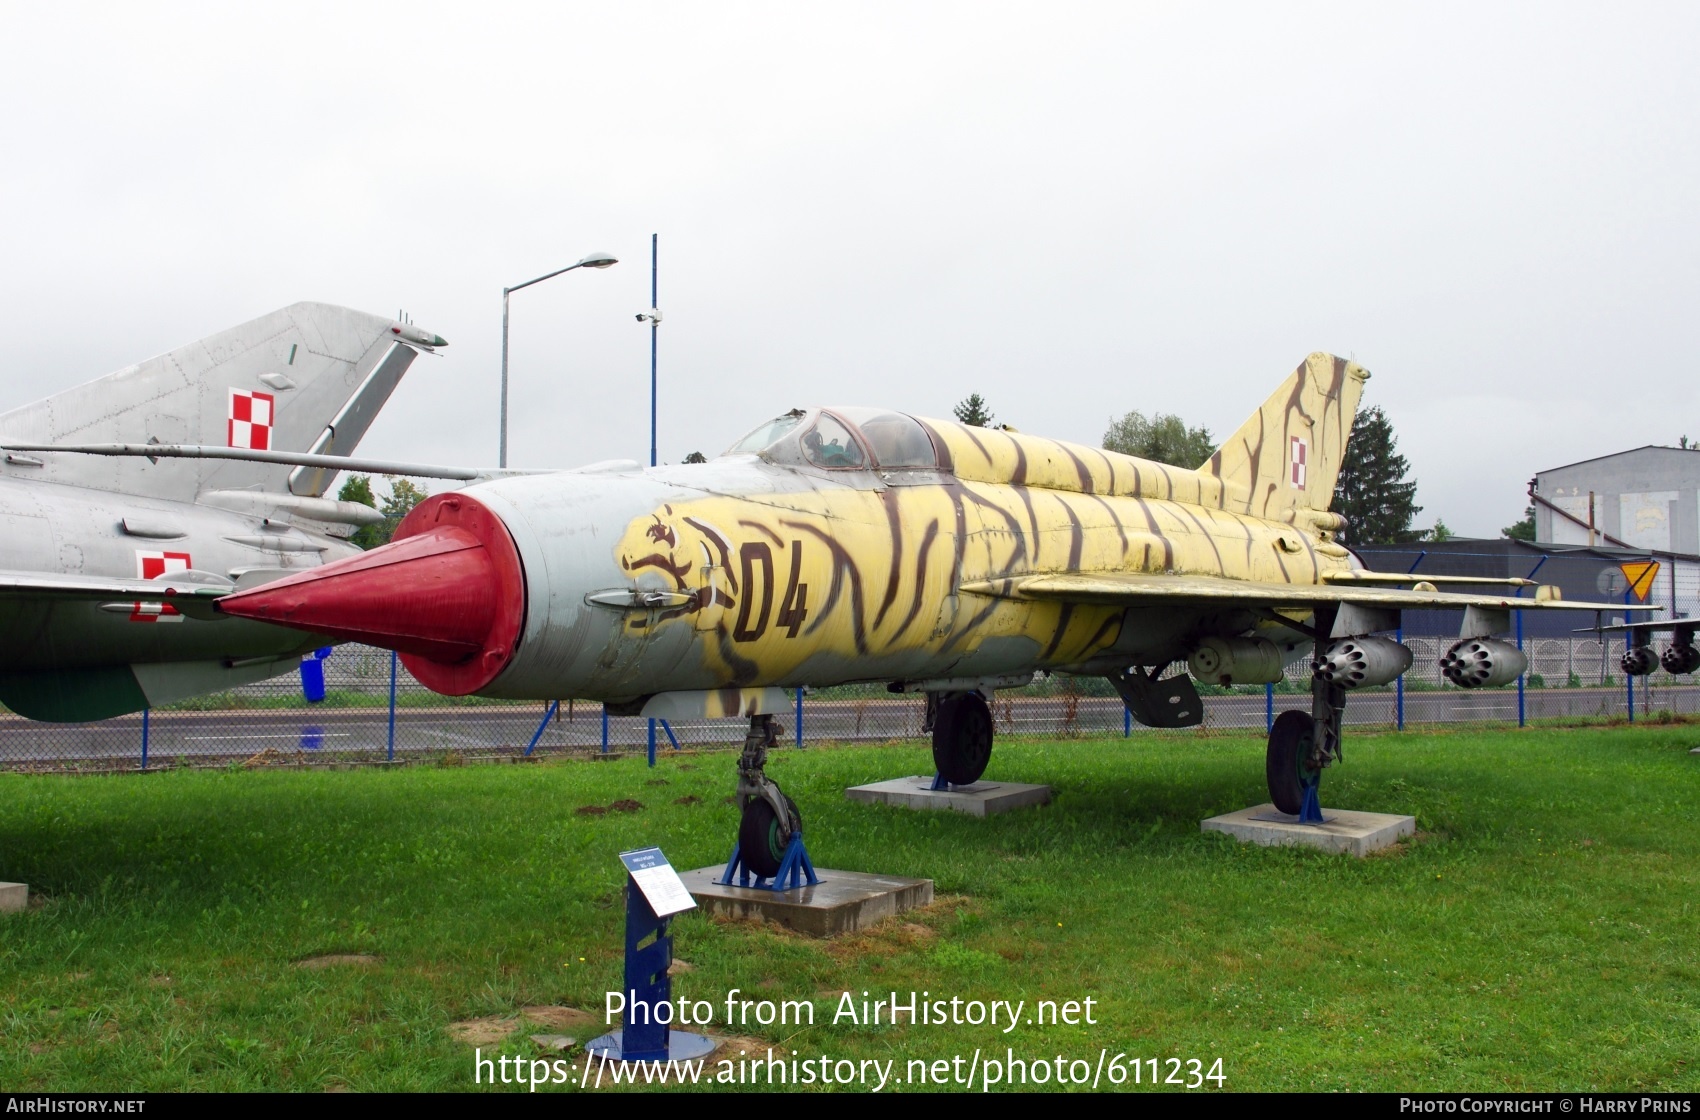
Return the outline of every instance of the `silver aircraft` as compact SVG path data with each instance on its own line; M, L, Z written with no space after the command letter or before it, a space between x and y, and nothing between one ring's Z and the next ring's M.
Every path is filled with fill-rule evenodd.
M238 451L250 461L192 457L89 458L9 451L0 465L0 703L28 718L51 721L96 720L262 679L290 670L326 637L161 602L160 585L245 588L359 553L346 539L360 526L382 519L373 508L325 497L330 483L418 353L446 345L443 339L405 322L305 301L0 416L0 438L13 442L115 441L140 445L165 444ZM262 460L294 452L290 462ZM294 465L304 454L319 466Z

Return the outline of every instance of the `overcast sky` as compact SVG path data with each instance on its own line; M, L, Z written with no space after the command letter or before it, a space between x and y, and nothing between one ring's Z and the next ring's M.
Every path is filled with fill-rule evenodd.
M622 258L614 269L571 273L513 297L511 463L538 467L648 454L648 372L649 234L660 233L660 458L718 452L759 420L797 404L866 402L939 417L971 391L1024 431L1097 444L1113 414L1170 411L1225 437L1314 349L1353 357L1374 372L1364 401L1387 410L1419 482L1420 522L1489 537L1519 517L1535 470L1700 431L1694 306L1700 290L1700 5L1660 5L610 4L314 5L8 5L0 80L0 324L11 347L0 402L9 408L305 298L412 317L452 342L441 358L420 358L363 445L362 453L482 466L496 461L501 289L604 249Z

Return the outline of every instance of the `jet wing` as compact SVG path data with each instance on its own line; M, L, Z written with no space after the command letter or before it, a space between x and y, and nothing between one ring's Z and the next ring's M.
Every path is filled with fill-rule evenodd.
M213 601L232 592L233 584L214 575L192 571L170 573L168 577L152 580L94 577L40 572L0 570L0 599L52 602L168 602L190 617L214 619Z
M7 440L0 450L23 452L44 452L123 457L220 459L379 474L467 481L482 480L506 475L536 472L451 467L336 455L223 447L207 445L110 443L106 444L64 444L19 442Z
M1111 572L1042 574L964 583L960 591L999 598L1134 606L1151 605L1244 606L1278 610L1309 610L1319 605L1349 603L1386 609L1460 609L1474 607L1495 610L1558 609L1594 611L1657 610L1663 608L1615 603L1572 602L1556 599L1332 584L1304 585L1253 582L1206 576L1180 574Z

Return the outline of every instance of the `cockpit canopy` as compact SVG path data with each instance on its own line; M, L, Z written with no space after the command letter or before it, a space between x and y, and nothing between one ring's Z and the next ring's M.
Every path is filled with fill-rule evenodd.
M726 455L753 454L782 465L806 465L828 470L891 469L939 469L940 456L924 426L906 414L865 407L837 407L828 409L794 410L761 424L727 450Z

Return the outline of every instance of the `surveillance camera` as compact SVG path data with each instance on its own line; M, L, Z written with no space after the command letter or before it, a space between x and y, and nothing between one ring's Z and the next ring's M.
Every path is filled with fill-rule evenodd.
M647 317L644 313L639 313L635 315L636 321L641 322L645 321Z

